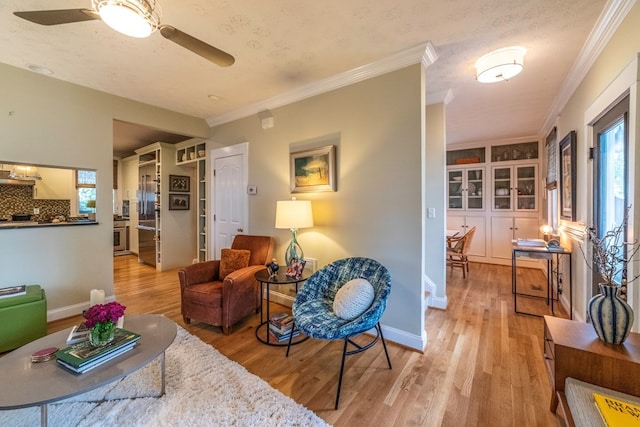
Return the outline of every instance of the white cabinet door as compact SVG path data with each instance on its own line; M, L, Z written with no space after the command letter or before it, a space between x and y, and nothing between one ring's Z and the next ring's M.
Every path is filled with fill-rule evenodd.
M484 257L486 256L486 221L485 217L478 217L466 216L466 231L470 230L473 227L477 227L473 237L469 251L469 255Z
M74 171L69 169L63 169L39 167L39 169L42 180L37 180L34 189L34 199L47 199L70 200L75 197L74 178Z
M512 241L514 233L513 226L513 217L491 217L491 256L495 258L511 259L512 251Z
M539 238L539 226L537 218L505 217L492 217L491 222L491 256L495 258L512 259L512 240L520 238Z
M537 218L514 218L514 239L522 238L525 239L535 239L539 238L540 231L539 228L539 222Z
M486 230L486 220L484 216L469 216L447 215L447 230L459 230L459 235L463 235L468 232L475 225L476 229L469 251L469 255L484 257L486 256L486 239L487 235Z

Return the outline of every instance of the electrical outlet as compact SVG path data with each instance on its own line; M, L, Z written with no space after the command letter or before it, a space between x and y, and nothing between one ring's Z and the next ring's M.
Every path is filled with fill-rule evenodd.
M36 207L33 210L33 214L38 215L40 213L40 209Z
M435 208L428 208L427 211L427 218L435 218Z

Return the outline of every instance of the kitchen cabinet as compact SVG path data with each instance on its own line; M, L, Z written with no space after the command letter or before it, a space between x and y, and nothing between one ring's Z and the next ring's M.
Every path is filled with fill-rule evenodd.
M475 165L462 168L449 168L447 171L447 195L448 209L454 211L481 211L485 210L485 168Z
M539 238L539 222L537 217L491 216L491 257L512 260L512 240L520 238Z
M509 165L504 165L498 166L492 166L492 211L499 211L528 212L536 212L538 209L538 193L537 189L538 177L538 164Z
M74 170L68 169L63 169L40 167L38 169L42 178L41 180L36 180L33 193L33 199L47 199L70 200L75 199Z
M459 215L449 214L447 217L447 230L455 230L459 231L459 235L465 235L472 227L476 226L476 231L472 240L468 255L478 257L486 257L486 243L487 239L486 226L486 218L483 216Z

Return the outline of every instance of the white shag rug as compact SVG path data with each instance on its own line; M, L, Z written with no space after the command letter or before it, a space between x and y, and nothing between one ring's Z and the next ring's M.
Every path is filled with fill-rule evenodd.
M121 380L92 391L48 406L48 423L49 427L86 426L300 426L328 426L325 422L311 411L275 389L262 379L248 372L244 367L222 355L216 350L179 326L176 339L166 351L166 394L156 398L160 390L160 361L156 360L138 371ZM0 411L0 426L40 426L40 406L15 410Z

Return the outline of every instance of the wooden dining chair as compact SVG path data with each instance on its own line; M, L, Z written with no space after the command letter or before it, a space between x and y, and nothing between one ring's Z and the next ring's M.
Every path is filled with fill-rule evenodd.
M469 265L468 256L467 256L476 227L474 225L468 232L461 236L447 238L447 246L446 250L447 260L447 264L453 270L454 267L462 267L463 278L467 278L465 274L469 272Z

